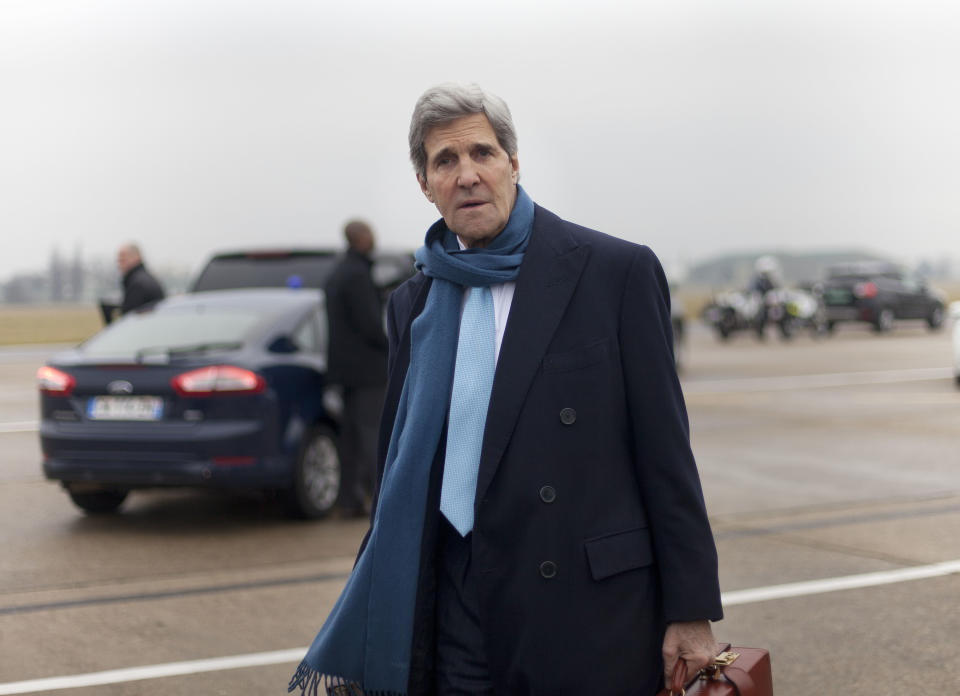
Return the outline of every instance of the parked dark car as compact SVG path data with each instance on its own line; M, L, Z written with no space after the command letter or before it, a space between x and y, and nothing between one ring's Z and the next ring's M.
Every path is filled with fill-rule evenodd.
M115 511L133 489L163 486L212 487L280 491L293 515L311 518L323 516L333 507L340 489L340 466L337 450L337 421L324 407L326 326L322 293L306 289L255 289L188 294L165 299L148 311L126 314L74 349L57 355L38 371L41 416L40 435L45 476L60 481L76 505L92 513Z
M839 322L865 322L871 324L877 332L886 332L892 328L895 320L908 319L925 320L931 329L940 329L944 318L944 298L939 292L931 288L922 280L907 275L894 265L880 262L861 262L836 265L829 268L821 290L826 311L828 326L831 331Z
M198 275L191 288L192 292L257 287L299 287L321 289L338 261L340 252L328 249L287 248L283 249L250 249L218 253L211 257ZM375 283L385 298L393 289L414 274L414 260L412 254L376 250L373 255L373 266L371 270Z

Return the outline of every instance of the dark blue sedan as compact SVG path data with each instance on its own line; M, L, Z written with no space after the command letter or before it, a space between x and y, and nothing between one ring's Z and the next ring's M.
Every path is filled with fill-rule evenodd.
M76 348L56 356L38 371L41 415L40 435L45 476L61 482L75 504L91 513L114 512L134 488L174 486L258 489L282 492L292 514L312 518L324 516L335 504L341 483L336 439L337 420L324 405L326 325L321 293L314 290L260 289L210 292L168 298L149 310L124 316Z

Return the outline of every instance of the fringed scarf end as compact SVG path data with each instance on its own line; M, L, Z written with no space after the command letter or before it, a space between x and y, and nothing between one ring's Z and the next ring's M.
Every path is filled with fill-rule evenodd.
M301 689L301 696L319 696L319 690L323 676L308 665L306 661L302 661L288 684L288 693L297 689Z
M360 685L355 682L319 673L303 661L291 679L288 688L288 692L292 692L297 689L301 689L301 696L405 696L403 692L383 691L364 691Z

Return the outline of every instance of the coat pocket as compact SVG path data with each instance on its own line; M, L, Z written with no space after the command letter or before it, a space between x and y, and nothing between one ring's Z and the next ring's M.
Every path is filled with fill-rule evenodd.
M609 360L615 352L613 341L609 338L603 338L572 350L544 355L542 366L543 373L555 373L576 370Z
M651 565L653 561L652 547L649 530L645 527L629 530L585 540L585 550L593 579L598 581L623 572Z

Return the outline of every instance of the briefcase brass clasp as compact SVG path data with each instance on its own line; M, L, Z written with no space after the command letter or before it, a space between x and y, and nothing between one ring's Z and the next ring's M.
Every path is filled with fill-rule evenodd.
M724 667L731 665L741 655L731 651L726 651L718 654L714 659L713 663L701 670L700 674L700 678L704 680L715 679L719 679L719 675Z
M726 651L718 654L714 659L714 665L720 667L725 667L730 665L741 655L730 651Z

